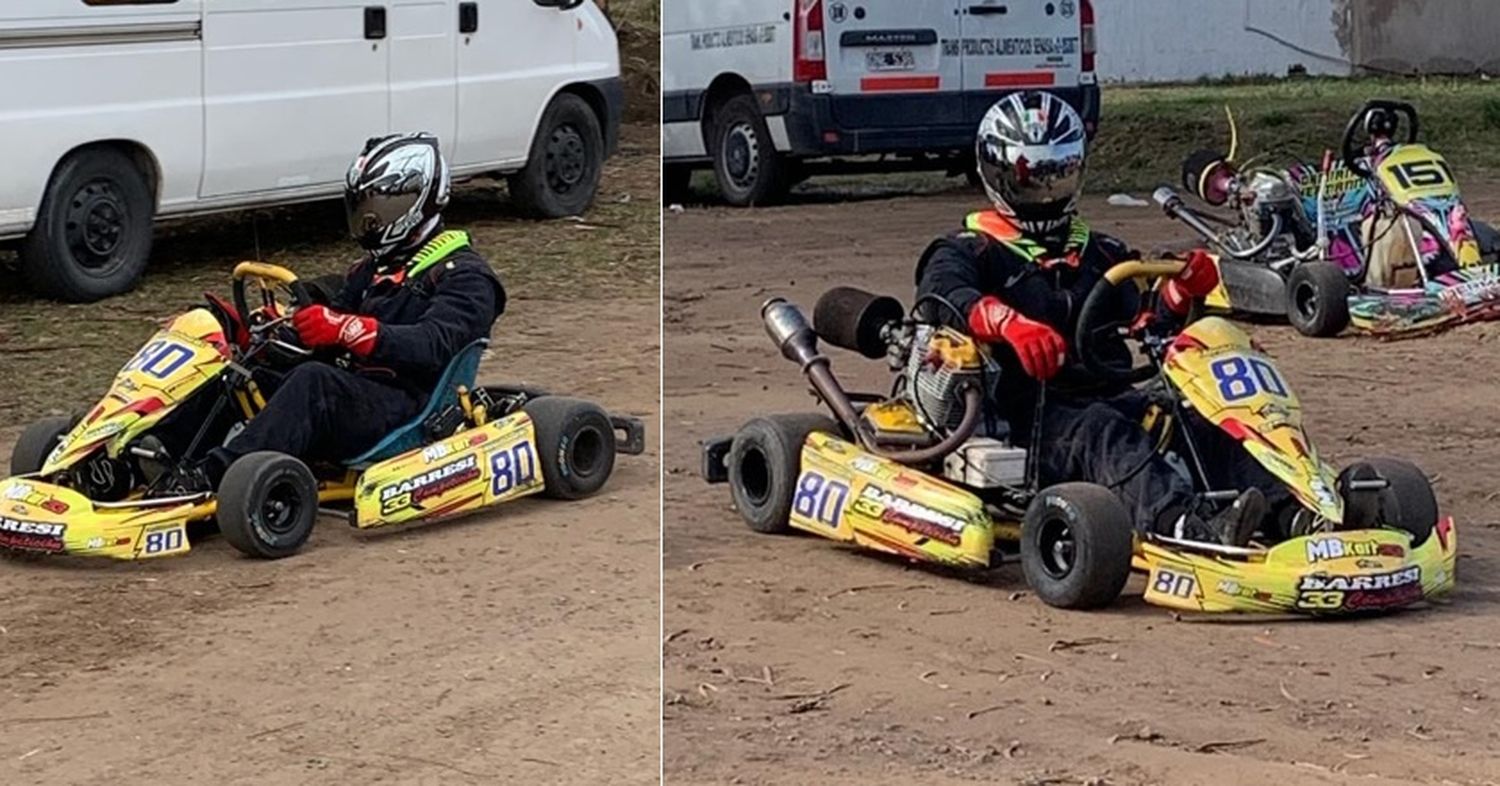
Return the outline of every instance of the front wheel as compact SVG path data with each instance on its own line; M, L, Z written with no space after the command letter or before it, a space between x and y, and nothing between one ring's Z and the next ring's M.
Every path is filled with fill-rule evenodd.
M1287 313L1289 321L1301 334L1313 337L1332 337L1343 331L1350 322L1348 307L1349 287L1348 279L1342 269L1330 262L1314 261L1297 265L1287 281Z
M317 517L318 501L317 482L308 467L296 457L276 452L265 451L251 453L236 460L228 469L219 487L216 517L222 534L233 547L249 556L265 559L279 559L297 553L311 535Z
M528 401L521 407L532 420L537 443L537 449L547 496L567 500L580 499L598 492L611 476L616 454L616 439L609 416L597 404L577 399L554 396L546 396Z
M72 428L77 419L65 416L44 418L28 425L18 438L13 447L10 460L10 474L14 476L38 472L44 466L49 455L58 445L60 441Z
M599 120L587 103L577 95L563 93L555 97L544 113L530 151L528 164L508 180L512 198L523 213L532 218L557 218L580 215L590 207L596 195L605 159L604 139Z
M1032 502L1022 522L1021 555L1023 571L1030 586L1043 602L1054 607L1068 609L1090 609L1103 607L1114 601L1122 591L1130 575L1133 534L1130 516L1116 496L1104 487L1086 483L1064 483L1042 490Z
M1372 467L1389 484L1380 496L1379 519L1384 525L1403 530L1411 535L1413 548L1426 542L1436 526L1439 516L1437 501L1429 479L1416 465L1401 459L1386 457L1369 458L1365 463Z

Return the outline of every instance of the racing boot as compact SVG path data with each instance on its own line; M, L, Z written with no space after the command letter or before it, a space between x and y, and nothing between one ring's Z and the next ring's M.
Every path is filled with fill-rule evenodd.
M1252 487L1241 494L1234 502L1212 518L1207 520L1191 513L1183 515L1177 522L1175 538L1215 543L1227 546L1244 547L1248 544L1264 518L1267 506L1263 493L1258 489Z

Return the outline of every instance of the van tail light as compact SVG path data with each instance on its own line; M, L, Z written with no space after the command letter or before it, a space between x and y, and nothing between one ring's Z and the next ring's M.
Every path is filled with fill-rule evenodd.
M794 61L793 80L800 83L827 80L824 28L823 0L794 0Z
M1095 28L1095 12L1092 0L1081 0L1080 7L1081 39L1081 70L1085 72L1095 72L1096 66L1097 42Z

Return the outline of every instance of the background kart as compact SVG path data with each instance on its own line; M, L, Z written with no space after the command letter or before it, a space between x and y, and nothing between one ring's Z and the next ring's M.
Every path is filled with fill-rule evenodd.
M1388 337L1414 336L1500 314L1500 266L1495 265L1500 238L1491 227L1471 219L1449 164L1440 154L1418 141L1420 125L1415 108L1408 103L1376 100L1367 102L1347 123L1339 154L1326 153L1321 166L1298 165L1282 168L1236 163L1237 134L1232 113L1230 153L1198 150L1183 162L1183 186L1210 206L1228 209L1229 217L1189 207L1172 189L1160 188L1154 196L1169 216L1185 223L1218 253L1222 285L1208 300L1209 307L1250 314L1284 316L1305 336L1335 336L1351 323L1361 331ZM1385 256L1409 257L1410 267L1373 277L1371 270L1377 244L1386 243Z
M230 466L216 494L182 492L184 474L210 447L222 442L266 406L262 388L298 362L322 362L292 341L276 291L289 293L293 309L314 301L318 296L285 268L245 262L234 270L234 306L211 297L207 305L176 317L124 365L101 402L78 418L49 418L30 425L13 446L10 478L0 482L0 546L24 551L135 559L166 556L190 551L188 525L213 519L232 546L255 557L276 558L296 553L310 534L321 505L347 504L350 524L364 528L457 515L538 492L568 500L593 494L608 481L617 452L639 455L644 449L644 427L638 419L610 415L594 404L521 388L473 386L485 341L468 346L450 363L421 414L363 454L339 465L311 468L295 457L269 452L249 454ZM259 289L259 308L250 308L250 286Z
M1019 556L1029 583L1043 601L1066 609L1106 606L1122 591L1132 567L1149 574L1145 599L1161 605L1197 611L1274 611L1330 615L1402 607L1448 591L1453 587L1457 543L1452 520L1440 517L1430 485L1418 468L1393 458L1356 463L1339 474L1322 462L1302 426L1300 403L1270 361L1238 328L1215 316L1194 322L1176 336L1137 332L1150 363L1124 367L1104 348L1125 326L1104 316L1115 287L1137 285L1181 271L1181 263L1130 263L1113 268L1085 302L1074 345L1081 360L1097 377L1139 384L1156 377L1160 392L1146 427L1184 452L1174 458L1209 503L1233 500L1241 491L1210 486L1188 429L1174 440L1167 433L1192 411L1230 435L1291 491L1297 502L1264 529L1265 546L1233 548L1138 534L1115 493L1101 486L1071 482L1039 490L1032 458L1001 434L977 432L989 376L997 370L969 338L902 309L896 301L845 288L833 289L819 301L813 329L790 303L773 299L762 312L767 331L786 357L798 363L838 421L815 414L752 419L734 436L705 443L703 475L709 482L728 482L741 517L758 532L780 532L793 528L924 562L976 570ZM846 393L817 349L818 337L873 358L888 357L899 375L892 397Z

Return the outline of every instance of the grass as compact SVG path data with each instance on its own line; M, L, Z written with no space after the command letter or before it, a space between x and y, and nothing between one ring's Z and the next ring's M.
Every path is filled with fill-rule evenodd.
M659 118L660 92L660 0L613 0L603 4L615 25L619 45L622 71L627 93L626 122L657 122Z
M1148 190L1163 182L1177 182L1181 159L1198 147L1227 150L1229 134L1223 107L1232 107L1239 123L1241 158L1268 153L1272 161L1319 160L1325 148L1338 148L1347 120L1367 98L1383 97L1409 101L1417 107L1422 122L1421 138L1447 157L1462 180L1500 172L1500 145L1493 144L1500 129L1500 82L1435 77L1423 79L1356 79L1235 80L1188 85L1139 87L1106 86L1100 132L1091 154L1090 191Z

